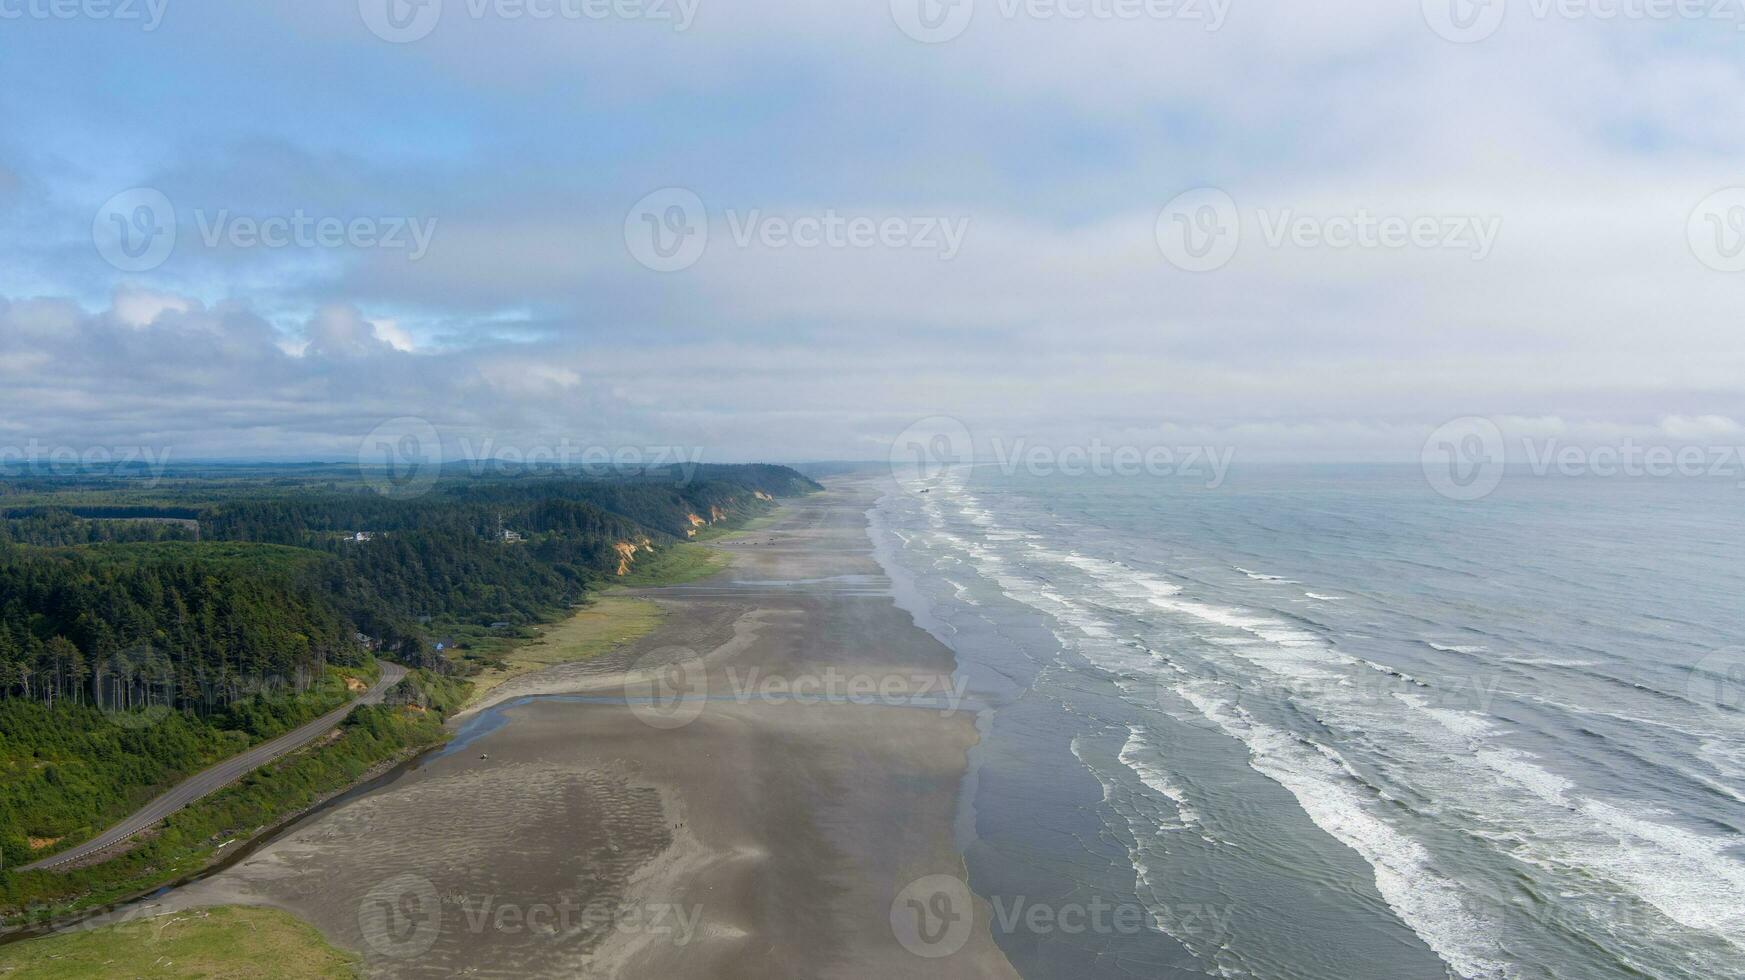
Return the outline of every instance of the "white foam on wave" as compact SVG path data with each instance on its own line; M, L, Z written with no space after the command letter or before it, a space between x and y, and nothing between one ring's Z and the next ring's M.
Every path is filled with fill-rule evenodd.
M1062 552L1032 542L1028 545L1030 552L1046 560L1074 568L1088 575L1108 594L1121 599L1141 599L1176 595L1182 591L1181 587L1171 582L1115 562L1089 556L1076 552Z
M1704 738L1699 747L1698 754L1722 775L1737 778L1745 778L1745 741L1729 738L1719 735L1713 735Z
M1637 801L1625 803L1580 796L1573 781L1547 769L1537 757L1499 742L1507 733L1483 717L1470 712L1434 708L1423 698L1401 697L1403 701L1434 719L1440 726L1466 740L1471 760L1497 780L1492 813L1508 816L1530 830L1512 856L1543 868L1569 871L1588 879L1598 876L1631 893L1679 925L1716 936L1745 950L1745 864L1730 853L1739 842L1737 837L1699 834L1655 817L1673 816ZM1456 771L1437 788L1444 792L1464 791L1470 797L1482 788L1471 778L1469 764L1466 775Z
M1081 736L1074 735L1069 744L1070 751L1083 767L1096 776L1102 788L1103 800L1106 804L1112 799L1115 787L1113 783L1102 777L1098 770L1088 760L1082 750L1082 740Z
M980 604L971 594L969 589L965 584L946 576L940 577L953 588L955 598L960 601L972 606L979 606Z
M1430 686L1428 683L1410 674L1393 667L1363 658L1357 658L1359 663L1379 673L1400 679L1416 686L1426 688Z
M1506 978L1509 974L1496 939L1498 924L1470 907L1457 884L1436 872L1426 848L1371 811L1374 791L1359 781L1337 751L1255 721L1247 712L1212 695L1205 684L1180 684L1173 689L1204 716L1249 748L1249 766L1290 791L1313 823L1357 853L1372 869L1376 887L1389 906L1452 969L1466 978Z
M1253 571L1239 566L1234 566L1237 571L1241 572L1251 580L1267 582L1273 582L1289 584L1300 584L1281 576Z
M1170 773L1145 757L1158 754L1145 740L1146 729L1130 725L1128 738L1119 754L1120 761L1136 774L1144 785L1169 800L1174 805L1183 828L1199 825L1199 815L1189 802L1184 791L1174 782Z
M1165 882L1161 882L1146 853L1147 839L1155 840L1168 831L1188 829L1197 818L1185 804L1175 804L1179 822L1172 825L1161 824L1161 816L1147 818L1152 809L1119 804L1129 799L1127 788L1115 782L1087 757L1080 738L1075 736L1071 742L1071 751L1085 769L1092 773L1102 787L1103 802L1124 818L1134 843L1127 847L1131 867L1135 875L1135 893L1145 905L1155 927L1160 931L1175 938L1191 949L1199 945L1202 938L1199 929L1179 930L1174 927L1175 913L1168 901L1169 891ZM1134 768L1128 759L1134 754L1132 734L1121 750L1120 759L1130 769ZM1145 774L1135 770L1150 789L1157 789ZM1202 833L1201 838L1214 845L1218 842Z
M1340 596L1318 594L1313 592L1305 592L1304 594L1307 598L1319 601L1342 601L1346 597Z
M1691 727L1685 723L1672 723L1663 718L1657 719L1644 716L1589 707L1530 693L1523 693L1518 696L1530 701L1560 710L1578 714L1607 718L1632 724L1656 727L1684 735L1719 738L1723 736Z
M1511 665L1526 666L1547 666L1571 668L1580 668L1600 666L1600 662L1591 660L1548 657L1505 657L1504 660Z
M1511 732L1487 714L1438 708L1422 697L1347 697L1340 685L1318 685L1306 690L1314 717L1419 764L1392 771L1422 794L1451 801L1471 815L1475 839L1499 841L1498 854L1547 870L1553 888L1590 894L1594 885L1610 887L1610 896L1582 906L1602 930L1627 926L1630 944L1676 950L1690 941L1689 929L1707 933L1745 949L1745 865L1731 852L1739 837L1699 833L1640 803L1585 798L1571 781L1545 768L1540 759L1502 742ZM1366 784L1334 749L1257 722L1239 707L1205 694L1224 685L1182 681L1183 668L1171 662L1183 698L1250 749L1250 765L1291 792L1316 824L1362 856L1374 868L1377 886L1391 907L1448 963L1465 976L1498 976L1501 928L1467 907L1460 885L1435 870L1433 853L1375 812L1383 790ZM1180 586L1112 561L1027 544L1024 552L1084 573L1099 589L1082 599L1034 578L1019 554L1011 561L972 541L955 539L982 574L993 578L1007 595L1047 614L1094 661L1138 659L1120 641L1108 642L1109 623L1096 615L1098 605L1142 616L1160 609L1209 624L1208 637L1218 648L1281 675L1344 663L1409 677L1382 665L1346 657L1319 636L1274 617L1182 598ZM1745 776L1745 753L1732 735L1680 730L1704 740L1700 755L1724 778ZM1664 720L1639 718L1522 695L1559 708L1674 728ZM1463 655L1490 653L1486 646L1422 640L1434 650ZM1738 789L1697 774L1692 777L1736 800ZM1517 662L1590 667L1593 662L1539 660ZM1627 918L1626 906L1640 901L1643 914ZM1103 632L1087 634L1079 624L1090 623ZM1414 723L1413 716L1433 718L1434 725ZM1205 703L1190 696L1189 682Z

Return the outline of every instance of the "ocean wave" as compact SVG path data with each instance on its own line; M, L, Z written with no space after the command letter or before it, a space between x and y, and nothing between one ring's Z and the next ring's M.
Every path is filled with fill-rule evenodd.
M1318 827L1356 852L1371 867L1376 887L1389 906L1451 968L1466 978L1507 978L1509 974L1496 939L1498 924L1469 905L1458 885L1437 871L1426 848L1373 812L1362 788L1334 749L1306 741L1254 720L1248 712L1224 702L1194 685L1182 684L1173 689L1208 719L1249 748L1249 766L1291 792L1307 815Z
M1273 582L1289 584L1301 584L1281 576L1257 572L1238 566L1234 566L1235 570L1242 573L1251 580L1267 582Z
M1119 754L1120 761L1137 775L1143 784L1170 801L1175 807L1182 827L1191 827L1200 824L1199 815L1189 802L1183 790L1174 783L1169 772L1145 759L1146 754L1156 754L1156 750L1145 741L1146 729L1130 725L1128 737Z
M1490 648L1483 645L1474 645L1444 644L1429 640L1421 640L1424 644L1432 649L1440 652L1455 653L1467 655L1472 655L1490 652Z
M1408 702L1469 743L1469 758L1502 782L1501 792L1487 801L1492 815L1508 815L1532 832L1524 834L1525 844L1507 853L1536 866L1590 880L1596 877L1611 881L1683 927L1711 934L1745 950L1745 865L1728 854L1738 843L1737 836L1701 835L1649 816L1672 816L1640 802L1621 803L1578 795L1575 781L1547 769L1538 757L1496 741L1506 734L1490 720L1469 712L1439 709L1407 697ZM1464 791L1470 801L1481 787L1456 773L1436 789L1442 793ZM1537 799L1543 806L1526 805Z

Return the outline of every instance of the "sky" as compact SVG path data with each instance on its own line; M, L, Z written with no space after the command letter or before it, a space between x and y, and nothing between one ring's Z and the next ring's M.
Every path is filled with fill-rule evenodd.
M1231 446L1242 459L1416 459L1429 433L1455 419L1487 418L1509 433L1590 443L1745 443L1745 0L1325 0L262 0L0 0L0 447L158 447L180 458L350 458L377 433L428 424L452 455L543 447L687 447L711 460L879 459L920 420L946 418L985 445Z

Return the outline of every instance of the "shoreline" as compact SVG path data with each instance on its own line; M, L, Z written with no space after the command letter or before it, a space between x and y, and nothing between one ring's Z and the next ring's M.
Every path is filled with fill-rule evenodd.
M979 737L975 709L951 702L917 708L900 703L953 676L953 654L900 607L874 551L866 515L877 493L859 481L786 502L765 525L708 542L733 556L727 570L686 586L613 590L658 602L667 614L654 631L608 654L513 677L451 719L459 727L496 712L508 722L428 756L391 783L315 815L230 867L146 904L163 911L222 904L269 905L305 918L338 946L359 952L374 976L424 976L461 970L630 976L1017 976L991 939L988 906L969 894L957 838L968 753ZM808 700L783 695L829 683L868 683L872 700ZM904 924L909 908L941 910L952 913L936 923ZM383 921L375 909L385 894L413 916ZM588 909L607 913L569 930L564 914ZM546 694L600 695L576 704L539 698ZM953 926L939 940L928 926Z

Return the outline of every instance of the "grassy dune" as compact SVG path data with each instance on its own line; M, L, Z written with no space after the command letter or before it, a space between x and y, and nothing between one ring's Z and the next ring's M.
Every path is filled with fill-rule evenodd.
M0 978L83 979L92 977L189 978L348 978L357 976L357 959L328 945L314 928L283 912L260 908L223 907L193 910L0 947Z
M652 555L640 556L629 573L614 580L615 585L625 587L646 587L682 584L704 578L726 568L730 557L721 551L690 542L682 542Z
M543 628L541 638L516 644L503 650L500 655L504 667L488 669L470 678L474 686L473 698L476 702L497 686L514 677L553 665L589 660L651 632L664 617L661 609L655 602L626 596L608 595L594 599L568 619Z

